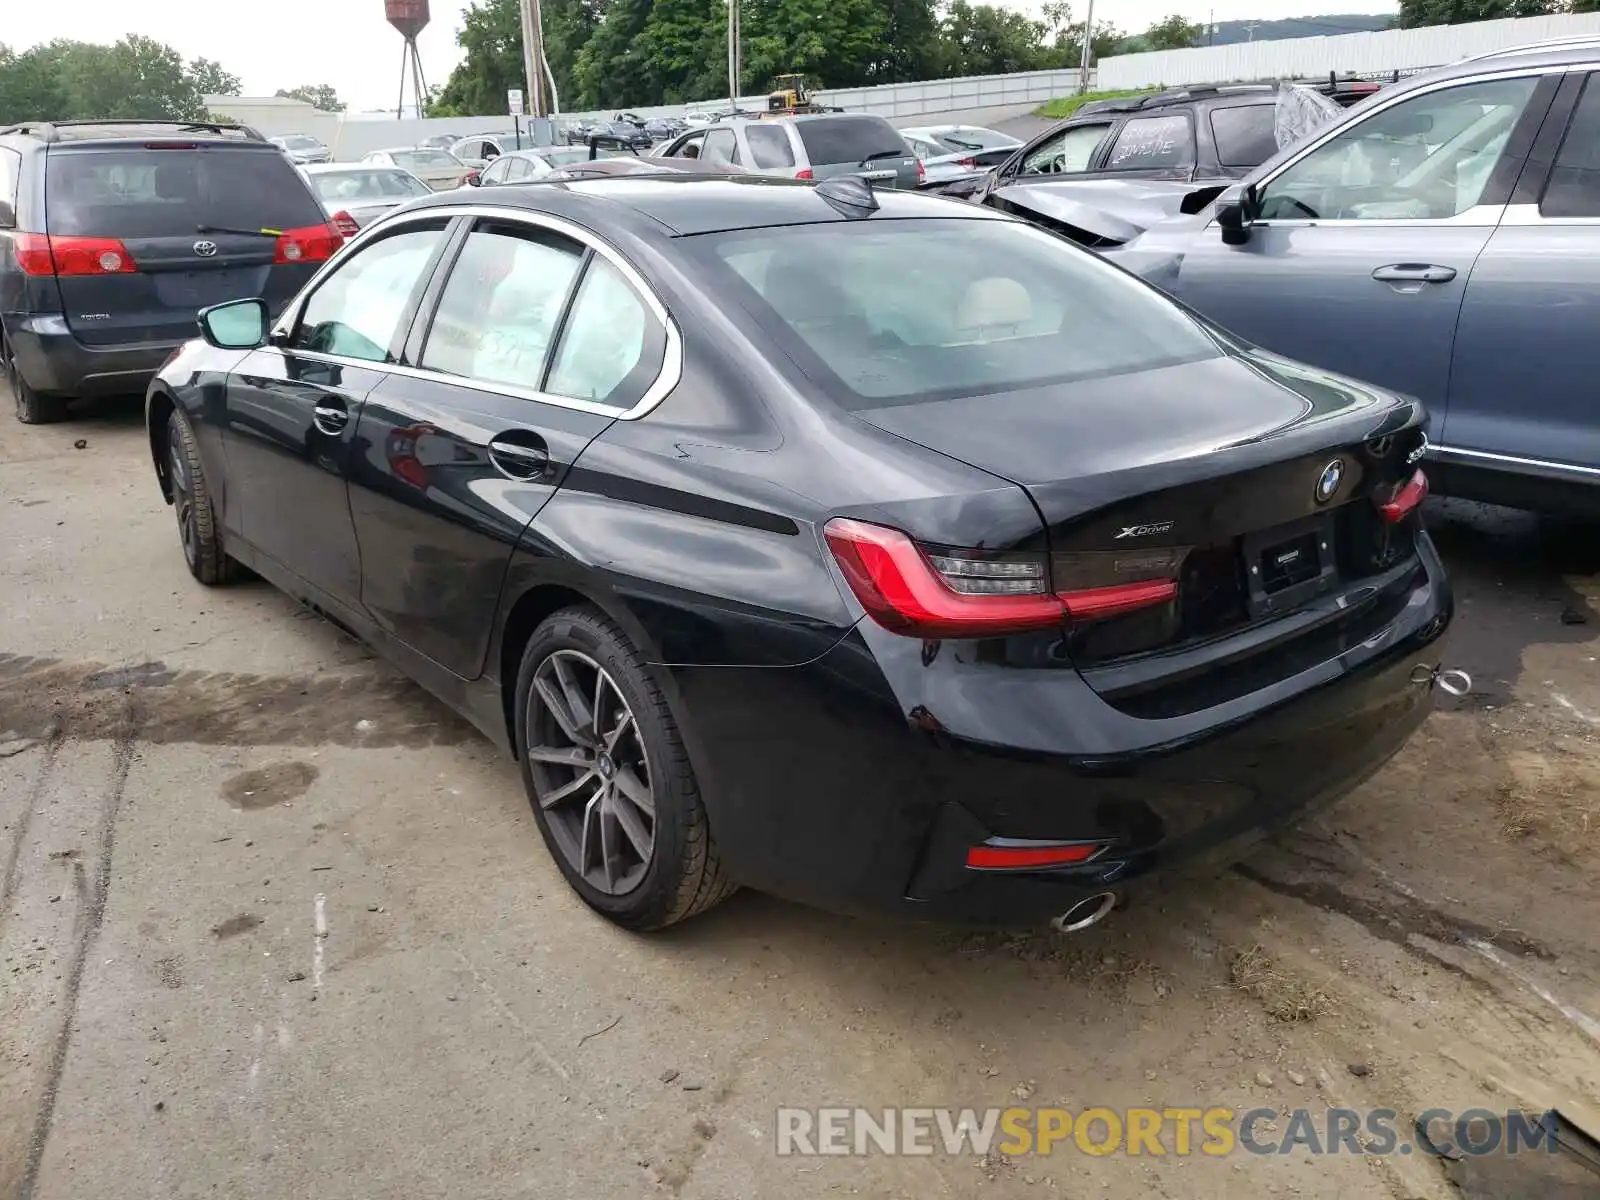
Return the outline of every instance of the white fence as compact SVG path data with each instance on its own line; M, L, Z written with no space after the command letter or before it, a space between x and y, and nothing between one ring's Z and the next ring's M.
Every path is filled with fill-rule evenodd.
M1106 89L1134 89L1148 86L1325 76L1330 72L1376 73L1439 66L1476 54L1549 39L1600 34L1600 13L1473 22L1456 25L1267 41L1109 57L1099 61L1099 86Z
M414 145L431 135L507 131L513 127L510 116L415 119L394 119L375 114L327 113L300 102L278 97L207 97L210 111L249 124L268 136L307 133L325 142L339 160L351 160L377 149ZM820 103L901 120L946 112L1035 104L1076 92L1080 73L1070 69L818 91ZM687 109L725 107L727 100L712 98L695 104L629 108L641 116L682 115ZM766 95L741 97L739 107L754 110L765 109ZM602 112L561 113L562 119L611 116L613 109Z

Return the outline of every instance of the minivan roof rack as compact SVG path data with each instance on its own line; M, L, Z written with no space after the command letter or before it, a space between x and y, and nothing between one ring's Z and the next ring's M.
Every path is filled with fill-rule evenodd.
M1591 34L1572 36L1510 46L1465 57L1456 63L1473 63L1491 59L1555 51L1565 49L1600 49L1600 35Z
M233 122L178 121L156 119L100 119L24 122L0 128L0 135L15 134L37 137L48 143L91 136L86 132L93 129L116 130L146 129L209 133L220 135L236 134L246 139L265 141L264 136L251 126Z

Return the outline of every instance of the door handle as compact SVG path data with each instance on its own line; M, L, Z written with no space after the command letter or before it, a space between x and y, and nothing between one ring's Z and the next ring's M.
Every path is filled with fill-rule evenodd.
M313 414L313 422L319 430L326 434L335 436L342 432L349 420L348 406L341 398L325 397L316 402Z
M1426 264L1401 263L1381 266L1372 271L1371 276L1374 280L1385 282L1447 283L1454 279L1457 273L1456 268Z
M537 444L526 444L511 441L502 437L490 441L488 445L488 457L499 472L511 479L522 481L531 481L540 478L549 469L550 461L548 450L541 442Z

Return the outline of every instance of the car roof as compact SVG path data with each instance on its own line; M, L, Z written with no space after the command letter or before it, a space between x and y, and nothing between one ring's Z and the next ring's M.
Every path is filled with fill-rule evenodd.
M308 174L324 174L344 172L370 172L376 170L389 170L405 174L404 168L360 162L329 162L331 163L299 164L296 169Z
M0 136L21 136L49 143L119 143L155 140L238 145L272 150L273 144L250 126L228 122L198 122L125 120L117 119L93 120L85 119L51 122L32 121L0 127Z
M733 230L863 220L887 220L913 218L996 220L1012 219L983 206L953 203L940 197L886 189L875 192L880 207L872 218L846 217L825 200L814 184L754 176L709 179L692 175L654 172L485 190L493 195L473 197L474 207L488 201L501 206L545 212L608 228L617 226L616 216L625 213L645 219L631 223L636 232L685 236ZM412 209L462 204L460 197L440 193L416 201Z

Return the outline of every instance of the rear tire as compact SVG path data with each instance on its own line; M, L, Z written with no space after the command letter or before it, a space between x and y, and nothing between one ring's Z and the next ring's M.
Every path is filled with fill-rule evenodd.
M0 335L0 370L13 396L17 421L24 424L42 424L59 422L67 417L67 400L62 397L41 395L27 384L16 365L9 342Z
M664 695L646 670L644 658L618 626L592 607L578 606L557 612L537 628L524 651L516 685L515 742L526 790L541 834L567 881L590 907L622 927L643 931L660 929L714 907L737 888L724 872L692 768Z
M182 410L175 407L169 415L167 426L168 477L184 555L191 574L202 584L214 586L230 582L238 575L238 564L226 554L193 431Z

